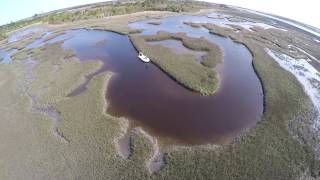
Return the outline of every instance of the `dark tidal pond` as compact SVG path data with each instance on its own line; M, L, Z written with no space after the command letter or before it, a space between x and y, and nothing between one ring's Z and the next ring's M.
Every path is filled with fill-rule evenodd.
M156 66L151 63L145 64L138 59L137 52L127 36L111 32L81 29L68 31L56 40L52 39L51 43L64 40L63 47L67 49L73 49L81 61L98 60L103 61L103 67L98 71L88 76L86 82L68 96L74 96L83 92L92 77L104 71L112 71L114 74L107 88L106 96L109 106L106 111L114 116L129 118L132 127L142 126L147 132L165 142L193 145L212 143L227 143L238 133L245 129L255 126L262 116L263 110L263 93L261 84L252 66L252 57L247 48L227 38L209 34L207 30L200 28L193 28L183 24L185 20L201 21L206 17L198 17L178 16L164 19L161 25L151 25L146 21L136 22L130 25L134 28L147 29L143 34L153 34L161 30L172 32L186 32L188 36L197 37L203 36L208 40L217 44L223 48L224 54L224 62L217 67L221 81L220 88L213 96L202 96L183 87L173 80ZM167 47L174 45L177 42L167 41ZM160 43L165 45L166 41Z

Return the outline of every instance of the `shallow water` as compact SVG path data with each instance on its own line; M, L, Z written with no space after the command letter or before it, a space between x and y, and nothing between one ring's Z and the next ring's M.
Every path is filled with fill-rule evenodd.
M261 116L263 111L263 94L261 85L252 67L252 58L250 52L242 45L235 43L229 39L209 34L207 30L192 28L183 24L185 16L165 19L160 26L150 25L146 21L134 23L130 25L140 28L149 28L142 34L153 34L160 30L165 30L171 32L186 32L188 36L197 37L203 36L208 40L216 43L224 49L224 63L219 65L218 70L221 81L221 85L218 91L212 96L202 96L183 87L173 80L157 67L151 63L145 64L138 59L137 52L127 36L111 32L81 29L68 31L64 34L44 43L64 41L63 48L75 50L77 56L81 61L100 60L104 63L101 69L87 77L87 81L68 96L80 95L85 90L92 77L104 71L111 71L115 73L108 86L106 97L109 105L107 112L118 117L125 117L129 119L132 127L141 126L152 135L176 143L187 144L225 143L227 139L247 128L254 126ZM195 21L199 17L193 17Z
M240 20L239 22L231 21L227 18L231 18L234 16L225 15L217 13L211 13L206 17L212 18L211 23L213 23L217 25L229 28L232 28L231 25L236 25L251 31L251 28L256 27L258 27L266 29L278 29L280 28L264 23L249 21L248 21L244 19L239 19ZM238 17L234 17L237 19L239 18ZM280 30L285 30L283 29L282 29Z
M11 63L12 59L13 58L11 58L13 54L15 54L17 51L17 49L14 49L7 51L3 49L0 49L0 64L7 64Z
M175 40L163 40L161 41L154 41L148 42L148 44L153 45L161 45L165 47L167 47L173 50L175 53L180 54L189 54L195 56L197 58L198 62L201 62L201 57L208 53L205 51L195 51L185 47L181 41Z
M17 32L15 32L11 34L10 35L8 39L8 43L10 43L18 41L24 38L29 35L33 35L31 34L36 33L42 30L42 28L40 27L34 26L36 27L33 27L27 28L21 31Z
M64 41L72 37L69 35L63 34L58 36L51 39L49 38L52 36L56 36L51 32L45 32L47 33L43 33L42 37L34 41L27 45L26 46L27 49L37 48L45 45L46 44L51 44Z

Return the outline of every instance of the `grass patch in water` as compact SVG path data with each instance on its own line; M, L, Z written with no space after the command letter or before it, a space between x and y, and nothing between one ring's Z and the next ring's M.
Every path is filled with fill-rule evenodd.
M211 43L204 39L200 38L194 38L188 37L183 33L178 33L174 34L165 32L159 32L155 35L147 36L131 36L131 40L136 48L144 53L157 65L174 79L186 87L203 95L212 95L218 87L219 81L217 76L217 72L213 69L217 64L222 62L223 55L222 54L222 50L216 45ZM202 51L206 51L208 53L203 56L201 64L197 64L195 56L185 55L180 55L175 53L172 49L159 45L150 45L146 42L153 41L157 41L166 40L168 39L173 39L181 41L185 47L194 50Z

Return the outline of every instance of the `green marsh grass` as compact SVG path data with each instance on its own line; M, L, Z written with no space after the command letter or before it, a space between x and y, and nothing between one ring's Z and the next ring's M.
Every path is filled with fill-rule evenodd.
M200 39L188 37L184 33L179 33L173 34L165 32L160 32L155 35L147 36L131 36L131 40L136 48L144 53L157 65L164 71L170 75L174 79L189 89L200 93L203 95L211 95L215 92L219 85L219 81L217 73L214 68L216 64L221 63L223 58L222 51L220 47L205 40L201 38ZM202 58L201 64L197 64L195 56L185 55L180 55L173 52L170 48L164 47L160 45L150 45L146 42L153 41L157 41L166 40L168 39L173 39L181 41L185 47L193 50L204 51L208 52Z

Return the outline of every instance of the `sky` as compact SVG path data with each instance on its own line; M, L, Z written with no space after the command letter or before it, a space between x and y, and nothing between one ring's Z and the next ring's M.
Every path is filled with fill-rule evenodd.
M270 0L266 1L258 0L207 0L205 1L217 3L232 5L246 8L251 9L282 16L302 22L311 25L315 27L320 28L320 14L319 10L320 4L317 0ZM0 24L4 24L21 19L32 16L36 14L42 13L58 9L84 4L104 1L102 0L0 0Z

